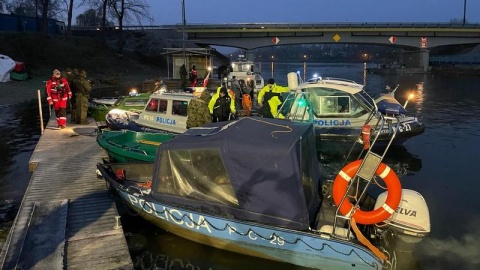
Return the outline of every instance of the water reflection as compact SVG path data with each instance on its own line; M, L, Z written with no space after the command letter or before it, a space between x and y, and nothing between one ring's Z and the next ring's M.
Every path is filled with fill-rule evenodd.
M320 166L323 170L324 177L328 179L333 179L338 172L345 164L348 155L350 152L350 160L347 162L357 159L361 151L361 146L357 144L353 149L351 144L329 143L324 143L319 149L318 155L319 155ZM417 155L411 152L403 145L392 145L386 154L384 159L382 162L392 168L399 177L406 175L413 175L422 169L422 159Z
M288 264L252 257L231 252L196 243L174 235L158 228L137 216L122 215L122 222L125 231L128 231L127 238L135 269L167 269L178 270L182 269L197 270L237 270L250 268L254 265L254 269L273 269L277 270L308 269Z
M38 103L35 99L34 101L12 105L0 106L0 136L3 140L0 140L0 201L11 200L20 201L30 179L31 174L28 170L28 162L33 151L40 136L40 131L38 107ZM44 117L44 123L46 123L48 117L48 113ZM48 108L46 106L43 111L48 112Z

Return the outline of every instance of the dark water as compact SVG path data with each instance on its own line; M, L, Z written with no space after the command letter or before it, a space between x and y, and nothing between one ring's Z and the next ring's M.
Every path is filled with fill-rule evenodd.
M325 64L307 64L307 78L316 73L325 77L337 77L350 79L366 84L368 93L376 94L384 90L386 84L401 84L395 95L403 104L409 91L415 91L418 97L407 105L407 109L421 115L426 126L425 133L409 140L401 147L392 148L384 161L395 170L401 179L403 188L416 190L424 196L429 207L432 232L411 252L402 252L400 269L480 269L480 198L479 194L480 180L476 173L480 152L480 76L414 75L385 75L365 74L363 65ZM138 243L130 249L137 269L247 269L301 269L291 265L253 258L208 247L191 242L162 231L142 220L125 213L122 218L128 241ZM27 168L28 161L39 135L38 116L21 106L0 107L1 116L0 133L4 139L0 143L0 200L12 199L19 200L30 178ZM320 157L324 177L331 179L340 168L345 153L327 145ZM303 64L274 64L274 77L279 84L286 84L286 74L291 71L303 70ZM262 63L262 74L267 80L271 75L271 63ZM417 82L424 82L424 90L416 91Z
M14 105L8 105L0 106L0 198L0 202L8 200L20 201L29 182L31 175L28 171L28 162L39 138L41 131L38 105L35 100L30 103L22 103ZM49 115L45 115L46 120Z

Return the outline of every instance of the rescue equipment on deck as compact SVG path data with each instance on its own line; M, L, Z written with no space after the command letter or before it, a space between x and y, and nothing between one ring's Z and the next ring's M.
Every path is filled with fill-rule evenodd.
M116 176L116 180L118 181L122 181L126 179L126 175L125 177L126 171L123 169L118 169L115 174Z
M370 140L371 130L371 126L367 124L365 124L362 128L362 133L363 149L366 150L370 148Z
M148 180L144 183L142 183L136 184L140 187L147 188L151 188L152 186L152 181L150 180Z
M375 224L383 221L392 215L395 211L400 203L402 195L402 190L400 180L393 170L382 162L375 171L375 175L383 179L387 186L388 194L385 203L380 207L371 211L365 211L358 209L352 209L354 208L351 202L346 197L339 209L342 214L346 216L352 216L358 223L367 225L371 224ZM343 168L336 177L333 184L333 198L336 205L338 206L344 197L348 189L349 183L356 174L359 168L362 163L362 159L350 163Z
M252 108L252 103L251 96L248 94L243 94L242 97L242 108L244 111L246 116L249 116Z

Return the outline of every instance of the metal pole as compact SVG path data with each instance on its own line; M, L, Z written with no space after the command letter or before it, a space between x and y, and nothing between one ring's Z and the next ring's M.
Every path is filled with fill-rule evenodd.
M464 0L464 5L463 20L463 25L465 25L466 21L466 0Z
M273 79L274 73L274 63L272 59L271 66L271 76Z
M304 75L303 73L304 77L303 75L303 80L306 81L306 60L304 63Z
M182 0L182 25L183 23L182 39L183 53L184 63L186 66L186 53L185 42L186 26L186 22L185 5L185 0Z
M40 123L41 133L42 135L44 131L43 118L41 103L41 95L40 90L37 90L38 102L39 109Z
M38 0L35 0L35 32L38 32Z

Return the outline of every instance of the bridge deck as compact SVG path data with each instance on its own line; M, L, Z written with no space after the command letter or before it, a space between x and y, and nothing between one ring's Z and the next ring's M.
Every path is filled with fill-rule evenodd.
M95 141L96 127L93 122L88 125L72 125L62 130L56 128L56 121L51 119L39 141L30 160L29 168L33 173L14 224L0 255L1 269L27 268L56 269L134 269L122 228L115 228L118 213L114 203L102 180L97 179L95 166L101 159L102 151Z

